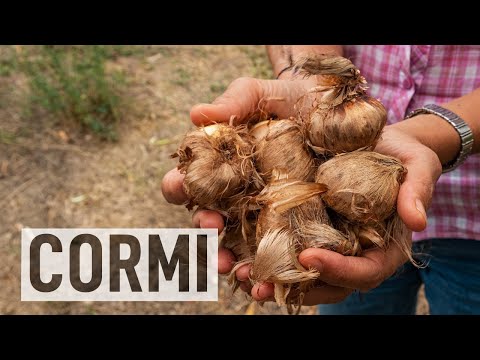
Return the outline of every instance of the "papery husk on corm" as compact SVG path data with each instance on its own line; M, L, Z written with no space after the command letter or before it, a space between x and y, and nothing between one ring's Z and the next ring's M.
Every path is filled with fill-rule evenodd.
M350 221L363 224L377 224L394 213L396 209L396 202L400 186L404 180L407 170L397 158L369 151L358 151L350 153L338 155L322 164L317 170L316 181L328 185L328 190L321 195L326 205Z
M306 144L304 136L298 123L290 119L284 119L282 120L269 120L263 121L253 126L250 130L250 134L255 147L254 159L257 170L265 183L268 183L272 177L272 173L275 168L281 168L287 173L290 178L306 181L313 181L318 163L313 153Z
M330 54L313 54L301 58L295 63L294 71L306 77L317 75L318 85L302 97L297 105L304 132L308 138L308 143L316 153L327 156L362 149L373 149L381 134L387 120L387 111L380 101L366 94L367 82L358 69L346 58ZM313 103L306 99L321 94L320 100Z
M329 223L328 215L321 199L319 195L327 190L327 186L324 184L306 182L294 179L290 179L286 170L276 168L273 172L272 179L262 191L252 201L261 209L258 218L256 229L258 243L264 235L270 229L284 228L293 229L301 226L301 222L310 220L317 221L321 223Z

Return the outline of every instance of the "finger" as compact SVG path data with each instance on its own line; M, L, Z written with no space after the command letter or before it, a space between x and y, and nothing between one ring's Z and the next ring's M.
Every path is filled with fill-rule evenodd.
M401 187L398 195L397 206L398 212L401 218L410 230L415 231L421 231L425 229L427 225L427 221L426 210L430 204L436 182L441 174L441 166L437 156L432 152L428 151L418 152L417 156L406 159L404 163L408 170L405 180Z
M316 268L320 273L319 280L322 280L331 285L366 291L374 288L381 284L385 279L393 274L399 266L403 264L407 259L407 255L393 242L386 251L379 249L371 249L364 252L361 257L345 256L330 250L309 248L301 252L299 256L300 263L307 268Z
M248 282L241 282L240 286L239 286L241 290L250 295L252 289L252 285Z
M183 185L184 175L176 168L170 171L162 178L161 188L163 195L167 202L179 205L187 203L188 198L183 189Z
M215 211L211 210L200 209L195 211L192 217L192 222L194 227L206 229L212 228L214 229L218 229L219 233L223 232L224 226L224 220L221 214Z
M223 274L228 274L232 269L236 261L235 257L231 251L222 247L221 246L218 250L218 273Z
M201 209L203 210L198 210L193 214L192 219L193 226L200 228L213 228L218 229L219 233L223 231L224 225L223 217L217 212L210 210L205 210ZM221 274L226 274L230 272L234 265L236 261L235 257L231 251L222 247L220 247L218 251L218 272Z
M252 297L256 300L259 301L264 301L268 299L269 298L274 296L274 285L271 283L256 283L253 287L251 293Z
M321 287L310 289L305 295L303 302L304 305L309 306L321 304L326 304L337 303L345 299L349 295L354 291L348 288L326 285Z
M252 78L239 78L232 82L225 92L220 96L211 104L199 104L194 106L191 110L190 114L192 122L197 126L210 124L218 122L228 122L232 116L236 116L238 121L246 120L251 117L256 113L258 104L263 95L263 87L260 80Z
M240 281L246 281L249 279L250 269L251 266L249 265L246 265L239 267L236 272L236 278Z

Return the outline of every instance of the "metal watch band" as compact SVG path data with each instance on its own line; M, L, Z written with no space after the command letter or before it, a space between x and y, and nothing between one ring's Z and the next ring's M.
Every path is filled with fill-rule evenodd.
M404 119L407 119L419 114L426 114L424 113L434 114L442 118L452 125L459 135L461 140L461 148L459 153L455 159L449 163L443 165L443 169L442 173L446 173L455 169L468 158L467 157L471 154L474 140L472 131L465 121L453 112L435 104L429 104L413 111Z

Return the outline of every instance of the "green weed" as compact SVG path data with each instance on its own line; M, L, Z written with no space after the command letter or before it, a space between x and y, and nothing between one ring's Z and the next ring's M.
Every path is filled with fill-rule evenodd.
M29 101L32 107L38 106L59 120L66 120L78 122L82 127L107 140L117 140L116 124L120 119L121 93L125 80L124 75L118 71L107 71L106 66L107 61L117 56L123 56L122 50L129 54L133 51L117 46L103 46L99 45L85 46L47 46L25 47L21 53L17 54L19 68L27 77L30 87Z

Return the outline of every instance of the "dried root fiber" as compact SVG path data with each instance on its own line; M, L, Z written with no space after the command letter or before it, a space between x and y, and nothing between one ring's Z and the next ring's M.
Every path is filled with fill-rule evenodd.
M251 267L251 278L253 282L273 282L275 289L275 300L280 305L286 304L289 293L294 285L315 280L320 275L315 269L305 269L299 262L297 258L298 254L302 249L298 247L295 236L286 229L278 228L274 230L268 230L264 235L258 246L256 255Z
M254 166L251 158L252 146L246 131L224 124L217 124L196 129L187 134L174 157L179 156L179 170L186 175L183 186L189 200L189 207L197 206L208 207L223 199L245 192L251 180L254 170Z

